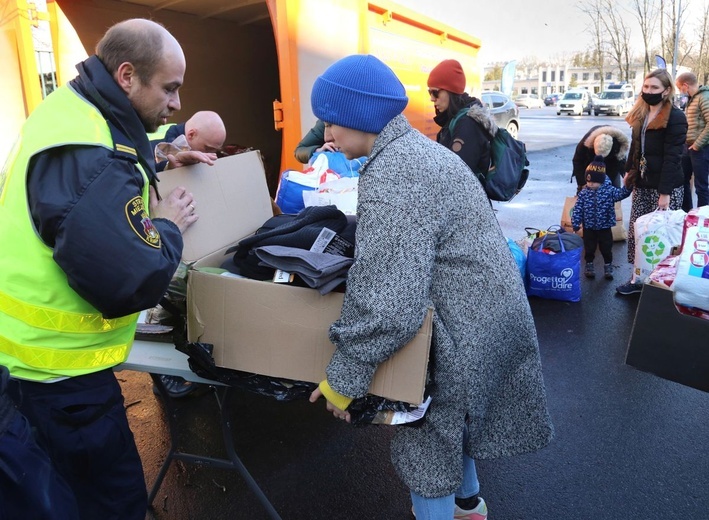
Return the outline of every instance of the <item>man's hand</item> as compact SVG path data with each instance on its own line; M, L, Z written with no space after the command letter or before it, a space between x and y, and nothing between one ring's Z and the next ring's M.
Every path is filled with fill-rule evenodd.
M337 418L345 420L347 423L351 423L351 416L349 412L342 410L338 408L328 401L327 401L326 409L331 412ZM314 404L320 397L323 397L323 394L319 388L316 388L311 394L309 401Z
M696 145L694 142L692 145L687 148L690 150L694 150L692 151L698 152L700 150Z
M191 150L188 151L182 151L175 154L170 154L167 156L168 160L168 164L165 169L172 169L188 165L200 163L204 163L209 165L213 165L217 158L217 153L208 153Z
M195 212L194 200L192 194L187 192L184 187L177 187L164 199L158 200L157 194L153 186L150 186L150 212L151 218L164 218L171 221L176 224L182 234L188 227L198 220L198 216Z

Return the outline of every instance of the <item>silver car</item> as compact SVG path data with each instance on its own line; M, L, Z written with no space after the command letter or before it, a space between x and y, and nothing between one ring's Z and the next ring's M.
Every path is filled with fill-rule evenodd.
M481 93L481 100L489 109L499 127L505 128L516 140L518 135L520 126L519 109L515 103L504 93L497 91L485 91Z

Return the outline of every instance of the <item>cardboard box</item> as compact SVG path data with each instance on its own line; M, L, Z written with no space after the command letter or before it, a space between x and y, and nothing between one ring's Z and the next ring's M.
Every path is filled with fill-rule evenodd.
M709 391L709 321L680 313L674 305L672 292L668 287L645 284L642 291L633 326L626 356L626 364L669 380L704 391Z
M218 366L275 377L314 382L325 380L325 369L335 349L328 339L328 328L339 316L343 300L343 293L320 294L313 289L238 278L225 277L192 269L188 277L188 340L214 344L214 359ZM219 267L226 258L225 251L232 245L255 232L272 214L271 206L262 163L258 151L219 159L214 166L195 165L161 173L159 187L164 197L176 186L184 186L194 195L196 211L201 218L185 232L183 259L197 267ZM379 367L372 382L370 393L395 400L418 404L423 401L423 397L432 329L432 315L430 311L421 329L412 341Z

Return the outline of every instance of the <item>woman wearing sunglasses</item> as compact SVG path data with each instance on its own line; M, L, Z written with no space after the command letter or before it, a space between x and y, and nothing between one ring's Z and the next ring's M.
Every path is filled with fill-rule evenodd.
M490 165L490 142L497 131L497 125L487 109L480 100L465 93L466 79L461 65L457 60L450 59L440 62L429 74L428 83L430 99L434 104L436 115L433 120L442 128L437 135L437 141L459 155L477 176L487 172Z

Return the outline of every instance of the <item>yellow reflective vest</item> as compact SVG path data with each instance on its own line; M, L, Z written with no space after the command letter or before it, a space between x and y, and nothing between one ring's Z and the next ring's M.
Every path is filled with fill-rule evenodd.
M29 209L26 187L28 164L34 155L47 149L68 144L86 144L115 149L108 125L98 110L66 85L51 94L29 117L0 175L0 266L0 364L8 367L13 377L38 381L81 375L112 367L126 360L133 340L138 314L112 319L104 319L99 311L81 297L69 286L66 275L53 259L53 250L43 242L34 226ZM139 165L144 181L142 197L147 212L149 183L145 171ZM60 124L65 121L72 121L72 125Z
M154 132L148 134L148 140L152 142L152 141L160 139L161 140L165 138L167 132L171 127L176 125L176 123L171 123L162 125Z

